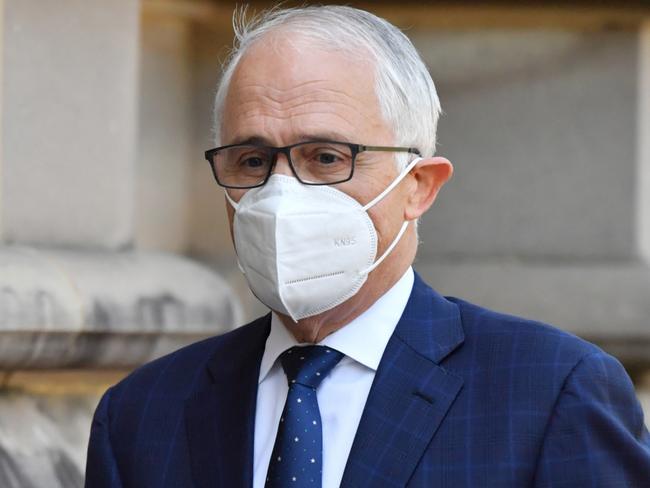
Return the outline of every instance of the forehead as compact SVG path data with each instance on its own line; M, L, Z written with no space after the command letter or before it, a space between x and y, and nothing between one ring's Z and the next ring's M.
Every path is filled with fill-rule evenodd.
M224 144L253 138L264 139L274 144L290 144L312 136L325 135L367 144L374 143L386 143L387 130L375 92L375 64L366 56L330 50L300 37L270 33L248 49L234 71L224 106L222 137Z

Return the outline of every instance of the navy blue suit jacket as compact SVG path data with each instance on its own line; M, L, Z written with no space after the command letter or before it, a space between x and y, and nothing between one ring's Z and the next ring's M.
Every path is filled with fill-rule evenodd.
M650 487L650 438L630 379L618 361L595 346L549 326L489 311L463 301L438 295L417 277L410 299L383 356L360 421L342 481L342 487L526 487ZM209 487L250 487L252 483L255 406L260 363L270 326L270 315L230 332L192 345L143 366L106 392L98 407L93 422L88 454L86 486L90 488Z

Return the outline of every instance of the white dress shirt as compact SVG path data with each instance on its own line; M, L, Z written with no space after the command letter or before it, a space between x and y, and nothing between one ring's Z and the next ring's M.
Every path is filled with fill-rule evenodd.
M397 283L360 316L328 336L319 343L337 350L345 355L322 382L317 391L323 434L323 488L334 488L340 485L347 460L376 371L388 342L403 312L411 292L414 280L414 271L410 267ZM288 392L288 386L286 376L278 359L283 352L293 346L300 345L273 312L270 331L261 362L257 400L254 437L254 488L263 488L272 451L274 446L279 422Z

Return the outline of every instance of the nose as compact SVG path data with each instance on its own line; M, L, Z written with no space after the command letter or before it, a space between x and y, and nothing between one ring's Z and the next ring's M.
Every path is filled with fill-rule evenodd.
M288 176L295 176L289 164L287 157L284 153L278 153L276 157L277 157L275 165L273 169L273 173Z

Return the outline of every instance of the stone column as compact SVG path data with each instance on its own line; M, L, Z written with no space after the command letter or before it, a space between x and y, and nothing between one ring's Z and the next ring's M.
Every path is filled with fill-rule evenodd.
M241 321L240 305L225 280L208 268L179 255L188 250L191 167L192 56L189 45L190 27L184 19L156 19L141 37L141 4L136 0L57 1L7 0L2 11L4 23L1 70L3 92L0 105L2 156L0 160L0 472L0 487L82 487L86 447L92 414L100 393L135 366L199 339L225 332Z
M131 244L133 237L133 200L138 44L138 2L134 0L88 2L73 0L63 2L11 1L5 5L4 80L4 115L12 123L4 125L4 234L6 242L116 249Z
M639 38L639 70L638 95L639 99L638 114L638 186L637 193L639 210L637 214L637 224L640 230L639 235L639 247L641 259L650 266L650 17L641 26ZM650 416L650 368L646 369L639 384L639 396L647 416ZM646 331L649 327L650 319L645 317ZM646 348L646 358L650 353L650 348Z
M421 244L416 268L443 293L460 296L492 308L553 323L602 345L630 365L650 362L647 350L650 346L650 269L647 264L650 187L648 183L648 144L647 27L613 29L595 25L588 29L508 28L412 34L437 82L445 113L440 122L438 152L455 162L456 174L420 226Z
M4 89L0 88L0 243L3 243L4 233L4 197L3 170L4 150L3 137L4 133L3 126L3 103ZM0 39L4 39L4 15L5 11L4 0L0 0ZM0 87L4 87L4 49L0 49Z
M639 247L641 256L645 261L650 263L650 19L647 19L641 26L639 37L638 78L638 136L637 140L638 146L638 186L637 190L638 200L637 224L639 228Z
M193 134L192 112L194 95L192 91L193 67L192 44L192 23L185 18L173 15L165 10L153 10L144 6L142 15L140 79L141 85L139 97L139 137L137 149L136 220L136 243L140 249L163 249L175 252L182 252L187 250L192 198L191 177L192 163L201 157L200 151L192 144Z

